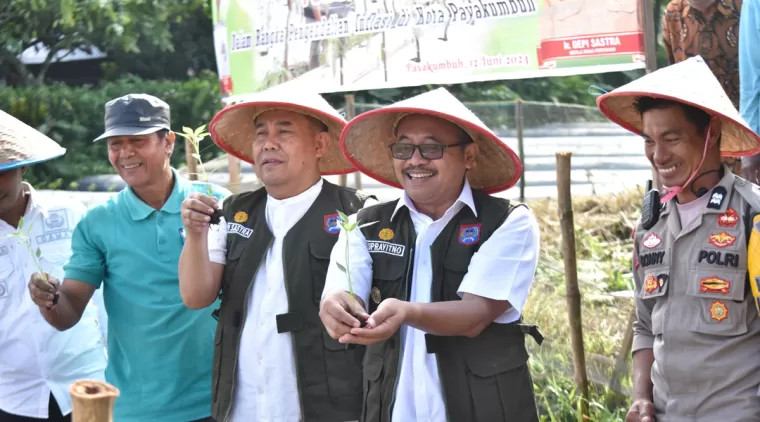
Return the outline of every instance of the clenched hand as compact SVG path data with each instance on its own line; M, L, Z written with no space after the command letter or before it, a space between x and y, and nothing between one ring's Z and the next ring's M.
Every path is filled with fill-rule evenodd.
M336 340L349 333L351 329L360 327L361 323L358 318L366 321L369 316L366 312L360 300L353 297L347 292L340 291L325 297L320 307L319 316L326 328L329 335Z
M39 307L49 310L53 308L57 302L60 285L59 281L54 277L46 273L44 274L35 271L32 275L28 284L31 297L34 303Z
M635 400L628 412L625 421L628 422L655 422L655 408L652 402L648 400Z
M189 194L187 198L182 202L181 211L182 220L186 230L189 233L201 234L207 232L211 218L215 210L219 208L218 199L199 193L195 192Z

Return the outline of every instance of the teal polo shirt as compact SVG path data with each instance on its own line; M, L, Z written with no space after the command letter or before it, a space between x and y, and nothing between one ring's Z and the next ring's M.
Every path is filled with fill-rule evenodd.
M206 192L206 184L189 181L178 176L173 168L174 186L171 195L160 211L156 211L138 198L130 188L126 188L106 202L91 209L76 227L72 236L72 256L64 269L66 278L82 281L103 289L104 306L108 315L108 362L105 379L121 391L115 402L114 422L186 422L210 416L213 340L217 323L212 314L219 302L203 310L188 309L183 303L179 292L178 263L185 237L180 213L182 201L192 192ZM226 189L212 185L214 196L221 199L231 194Z

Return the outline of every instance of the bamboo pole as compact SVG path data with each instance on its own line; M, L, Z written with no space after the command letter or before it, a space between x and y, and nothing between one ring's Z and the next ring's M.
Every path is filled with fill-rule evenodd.
M103 381L85 380L80 380L69 385L69 392L72 398L72 422L113 422L113 409L115 401L120 393L118 389L112 385Z
M197 171L197 160L191 155L194 153L194 149L189 139L185 137L185 153L188 172L188 179L193 181L198 180Z
M558 206L562 237L562 252L564 260L566 288L566 294L574 367L574 381L582 397L581 410L583 415L588 415L588 379L586 367L582 325L581 300L577 277L577 269L574 226L571 192L571 152L558 152L556 156L557 172Z
M355 98L353 94L345 94L345 106L346 120L351 121L355 116ZM354 177L354 186L357 190L362 189L361 173L357 171L353 173Z
M526 183L525 178L525 161L523 135L523 103L522 99L518 98L515 104L515 120L516 134L518 146L518 152L520 161L523 165L521 176L519 182L520 202L525 202L525 187Z
M228 153L228 160L229 180L229 184L234 186L240 183L241 175L241 171L240 160L236 157Z

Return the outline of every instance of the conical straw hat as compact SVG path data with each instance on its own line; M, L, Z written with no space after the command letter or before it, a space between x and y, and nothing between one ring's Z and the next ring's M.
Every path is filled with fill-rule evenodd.
M468 171L467 176L471 187L490 193L499 192L511 188L521 176L522 165L516 153L501 140L470 110L444 88L439 88L397 103L361 114L349 122L341 136L341 149L351 162L363 173L384 184L401 188L400 184L396 177L389 145L395 141L394 127L399 119L407 114L425 114L442 118L460 127L467 132L479 147L475 168Z
M646 96L671 100L699 108L711 115L721 119L722 123L721 152L723 156L735 157L753 155L760 152L760 137L752 131L733 105L720 84L704 61L699 55L655 71L597 98L597 104L600 110L607 118L633 133L641 135L643 128L642 118L634 108L634 104L638 97Z
M346 123L345 119L319 94L296 82L288 82L270 89L242 98L242 101L226 107L214 116L209 126L209 132L212 139L220 148L244 161L253 164L252 147L255 131L254 119L263 112L274 109L282 109L297 112L317 119L327 125L330 141L324 155L320 159L320 171L322 175L346 174L357 171L341 153L339 145L340 134Z
M65 154L66 150L53 140L14 117L0 109L0 172L20 167L24 167L50 160L57 158Z

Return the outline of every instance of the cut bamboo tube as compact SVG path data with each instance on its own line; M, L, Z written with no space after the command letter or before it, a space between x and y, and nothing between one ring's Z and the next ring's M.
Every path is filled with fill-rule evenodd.
M69 388L69 392L72 398L72 422L113 422L113 409L116 398L119 396L119 390L111 384L102 381L90 380L81 380L71 384Z

